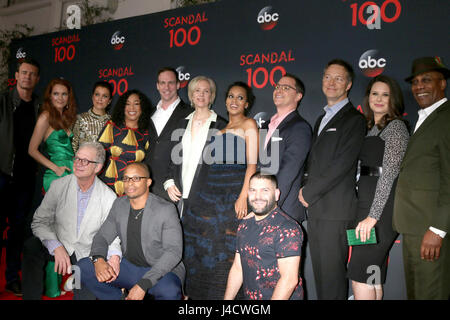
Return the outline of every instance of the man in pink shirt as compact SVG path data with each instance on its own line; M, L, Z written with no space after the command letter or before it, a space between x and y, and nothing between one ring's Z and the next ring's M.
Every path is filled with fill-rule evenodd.
M278 186L280 190L280 198L278 202L280 208L290 216L300 223L305 219L305 210L301 203L297 200L298 190L300 189L301 181L304 169L304 164L310 148L312 133L310 125L299 115L297 109L304 95L305 89L303 82L294 75L290 74L285 74L278 82L274 88L273 97L277 112L271 119L269 123L261 128L262 138L260 141L264 141L263 151L267 158L261 157L259 165L261 172L275 175L278 181ZM264 135L267 131L267 134L264 140Z

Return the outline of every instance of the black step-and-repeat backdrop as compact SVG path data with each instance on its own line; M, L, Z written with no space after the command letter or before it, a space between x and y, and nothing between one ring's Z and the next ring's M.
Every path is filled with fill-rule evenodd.
M394 77L401 84L406 104L406 117L413 125L417 118L417 106L410 92L409 85L402 80L410 74L412 60L417 57L435 55L448 58L449 3L441 0L329 0L325 1L299 0L225 0L216 3L172 10L89 26L78 30L69 30L32 37L12 42L11 49L16 58L33 57L41 63L41 76L37 91L41 96L47 83L54 77L64 77L73 83L79 105L79 113L90 109L92 84L101 79L113 83L115 99L129 89L138 88L148 95L155 105L158 101L156 86L156 72L162 66L173 66L179 71L182 88L179 95L187 101L187 82L197 75L205 75L215 79L218 89L214 110L225 117L224 92L229 84L237 80L246 81L253 89L257 99L250 113L259 123L268 119L275 111L272 99L273 86L284 72L297 74L306 84L306 92L298 111L313 125L326 103L321 90L321 79L324 66L329 60L339 57L352 63L356 76L350 96L355 106L360 106L365 88L371 77L381 73ZM391 251L390 266L385 292L385 299L405 299L400 242L399 238ZM304 274L308 299L315 299L314 283L308 252L304 260ZM10 66L10 87L14 85L15 60Z

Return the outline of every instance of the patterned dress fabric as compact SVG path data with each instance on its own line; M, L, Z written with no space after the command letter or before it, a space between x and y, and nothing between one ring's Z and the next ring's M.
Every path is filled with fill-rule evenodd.
M67 134L65 130L61 129L62 130L54 130L44 142L44 147L50 159L55 165L60 166L66 166L72 170L73 164L73 159L74 155L71 143L73 137L73 133ZM50 186L52 181L59 178L53 170L46 169L43 176L43 187L45 192L47 192ZM66 170L61 177L69 174L72 172Z
M195 300L222 300L224 295L229 271L234 259L236 244L236 232L239 222L236 216L234 206L242 188L246 172L245 139L233 134L227 133L213 137L206 150L212 156L213 162L208 167L206 177L199 177L202 186L192 200L182 219L184 234L184 262L187 271L186 280L186 291L188 296Z
M85 142L94 142L98 140L99 134L102 129L107 121L110 120L111 116L107 114L103 115L98 115L93 112L91 107L88 111L78 115L74 126L72 131L73 131L74 136L72 140L72 146L75 153L76 153L80 145Z
M109 120L99 135L99 141L104 146L106 153L106 161L102 172L100 173L99 178L113 190L118 196L122 196L124 192L122 178L123 172L128 164L130 163L143 161L149 144L148 139L149 139L148 130L142 131L124 126L118 126L113 121Z
M268 216L258 222L254 217L247 219L243 219L238 228L237 233L237 251L240 255L241 262L243 273L243 289L246 300L270 300L280 276L278 265L278 259L295 256L300 256L303 239L303 233L299 224L278 208L275 208ZM290 300L303 300L303 294L302 279L299 274L299 279L298 284L291 295Z

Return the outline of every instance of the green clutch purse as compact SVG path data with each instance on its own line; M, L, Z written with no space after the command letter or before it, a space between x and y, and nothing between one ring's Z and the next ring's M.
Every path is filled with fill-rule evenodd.
M377 243L375 231L375 228L372 228L370 234L370 238L368 239L364 242L361 241L360 237L358 238L356 238L355 229L351 229L346 231L347 233L347 238L349 247L350 246L360 245L375 244Z

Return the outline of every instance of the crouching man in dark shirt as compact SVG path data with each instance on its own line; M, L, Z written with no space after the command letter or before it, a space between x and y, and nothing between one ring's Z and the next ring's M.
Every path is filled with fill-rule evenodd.
M224 296L225 300L234 299L242 284L245 298L251 300L299 300L303 298L302 280L299 273L301 249L303 234L299 224L280 209L277 204L280 194L275 176L271 175L266 175L256 172L250 179L248 195L248 205L252 212L240 223L237 232L237 245L235 258L229 273L226 291Z
M122 288L129 290L126 300L142 300L147 292L157 300L179 300L182 296L182 285L185 275L185 269L181 260L182 256L182 231L175 205L149 192L149 187L153 181L149 178L149 169L144 163L132 163L125 169L123 177L124 187L126 196L118 198L114 203L108 217L94 238L89 258L82 259L78 264L81 270L81 284L87 287L98 299L107 300L123 299ZM105 261L108 246L117 236L120 238L123 258L120 264L120 271L116 273Z

